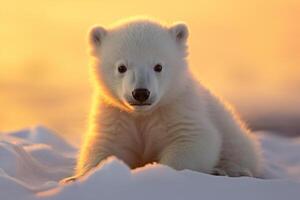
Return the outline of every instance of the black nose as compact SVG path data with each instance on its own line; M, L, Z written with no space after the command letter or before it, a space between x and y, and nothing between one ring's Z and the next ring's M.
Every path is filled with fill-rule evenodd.
M142 88L137 88L139 89L135 89L132 93L132 97L133 95L134 99L140 102L144 102L145 101L149 98L150 94L150 91L148 89Z

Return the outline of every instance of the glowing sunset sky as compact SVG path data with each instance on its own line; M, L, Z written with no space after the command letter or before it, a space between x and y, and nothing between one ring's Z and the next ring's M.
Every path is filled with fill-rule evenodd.
M93 24L109 25L117 20L136 15L145 15L160 19L170 24L176 21L185 21L189 26L191 34L189 39L190 51L189 61L193 70L200 79L243 111L248 110L255 106L259 107L272 106L277 107L286 101L291 105L299 105L300 95L300 73L300 1L296 0L259 0L245 1L231 0L223 1L217 0L195 1L165 1L159 0L144 1L136 0L119 2L96 0L91 1L67 0L59 0L39 1L35 0L17 1L2 1L0 3L0 115L0 130L11 130L34 124L44 124L66 134L76 134L83 131L90 102L91 89L88 79L88 60L86 38L87 31Z

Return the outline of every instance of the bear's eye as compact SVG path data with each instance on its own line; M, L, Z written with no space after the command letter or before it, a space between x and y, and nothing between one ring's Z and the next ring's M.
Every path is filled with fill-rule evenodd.
M118 65L118 69L119 73L125 73L127 71L127 67L123 64L119 66Z
M156 64L154 67L154 71L157 72L161 72L162 70L162 65L160 64Z

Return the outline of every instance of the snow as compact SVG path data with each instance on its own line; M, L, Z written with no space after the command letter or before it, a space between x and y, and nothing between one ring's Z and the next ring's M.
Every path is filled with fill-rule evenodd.
M67 184L58 183L60 180L71 175L74 166L77 149L69 144L51 130L40 126L11 133L0 133L0 199L7 200L59 200L70 199L75 200L122 199L127 200L141 199L145 200L156 199L237 199L249 200L258 199L268 200L285 199L298 200L300 195L300 138L285 138L264 132L259 133L265 159L264 179L245 177L235 178L209 175L188 170L176 171L166 166L155 164L151 164L135 170L131 170L121 161L112 157L106 160L104 164L93 170L81 180Z

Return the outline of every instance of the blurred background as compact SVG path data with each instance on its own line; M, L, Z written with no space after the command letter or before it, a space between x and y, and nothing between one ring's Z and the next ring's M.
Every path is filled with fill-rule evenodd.
M97 0L50 0L46 1L36 0L17 1L13 0L8 1L0 0L0 131L11 131L38 124L42 124L60 133L74 143L78 143L80 136L85 131L87 118L91 101L92 90L88 74L88 60L86 36L90 27L95 24L106 26L118 20L135 15L145 15L160 19L168 23L176 21L184 21L189 25L190 31L189 45L190 49L189 62L192 69L199 79L218 94L222 96L232 104L253 130L269 130L288 135L300 135L300 0L247 0L243 1L235 0L166 1L156 0L147 1L133 0L129 1Z

